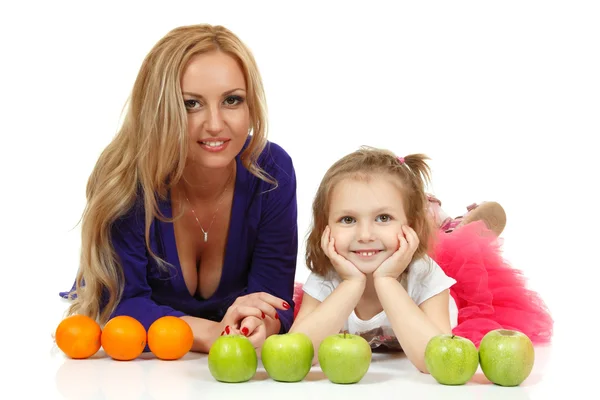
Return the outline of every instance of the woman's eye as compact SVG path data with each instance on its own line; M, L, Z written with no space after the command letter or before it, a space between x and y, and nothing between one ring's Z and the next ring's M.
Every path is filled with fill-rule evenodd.
M186 109L190 110L199 108L200 104L197 100L185 100L184 102Z
M239 96L229 96L225 99L224 103L229 106L234 106L239 104L243 102L243 98L242 98Z

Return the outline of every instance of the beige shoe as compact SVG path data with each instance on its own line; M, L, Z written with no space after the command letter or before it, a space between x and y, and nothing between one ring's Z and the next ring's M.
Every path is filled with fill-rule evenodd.
M456 227L456 228L478 220L483 220L487 227L498 236L502 233L506 225L506 214L502 206L496 202L484 202L478 205L474 204L467 207L468 211L464 216L460 218L460 222Z

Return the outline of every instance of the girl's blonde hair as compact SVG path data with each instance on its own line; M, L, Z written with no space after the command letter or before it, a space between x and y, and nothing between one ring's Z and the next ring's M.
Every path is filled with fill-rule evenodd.
M171 187L181 179L188 151L187 116L180 84L184 69L193 56L214 51L220 51L234 57L240 65L246 79L247 103L249 108L251 141L241 155L243 165L258 178L273 183L272 179L256 163L266 144L267 128L267 108L261 76L252 53L238 37L224 27L202 24L179 27L168 32L151 50L144 59L133 87L122 126L112 141L101 154L88 180L86 192L87 204L82 216L81 257L74 290L76 296L67 314L82 314L95 318L102 324L107 321L121 298L123 287L123 273L111 243L111 227L114 221L129 211L136 201L142 202L145 210L145 238L148 251L161 267L166 264L150 249L149 230L153 218L168 219L159 212L158 201L166 198ZM107 294L106 305L102 300Z
M321 236L328 223L329 215L330 198L333 188L345 178L368 179L374 174L386 174L396 178L405 203L403 204L408 220L408 224L418 235L420 243L412 258L420 258L427 254L432 244L434 229L432 222L427 213L428 202L425 188L431 177L430 168L426 162L429 158L422 154L414 154L399 158L390 151L364 146L358 150L342 158L332 165L323 177L314 199L312 209L312 225L307 238L305 260L308 267L311 271L322 276L334 271L330 261L321 248Z

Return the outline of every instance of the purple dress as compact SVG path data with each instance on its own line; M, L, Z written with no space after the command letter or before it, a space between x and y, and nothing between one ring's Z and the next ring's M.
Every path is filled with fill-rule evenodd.
M144 229L144 211L142 202L138 202L130 211L114 223L112 230L112 240L116 253L120 259L124 274L124 289L122 298L112 316L127 315L136 318L147 329L157 319L164 316L193 316L220 322L229 307L238 297L255 292L267 292L284 300L291 306L289 310L278 310L281 326L281 334L287 332L292 324L294 310L293 295L298 246L296 183L295 171L290 156L277 144L269 141L258 161L260 166L279 183L277 187L254 176L242 165L239 154L236 158L237 170L228 237L221 279L216 292L208 298L190 294L185 284L177 252L173 224L155 219L150 228L150 246L157 255L170 264L165 271L160 269L145 248ZM160 210L168 217L172 217L171 200L159 203ZM66 298L69 292L60 292L61 296Z

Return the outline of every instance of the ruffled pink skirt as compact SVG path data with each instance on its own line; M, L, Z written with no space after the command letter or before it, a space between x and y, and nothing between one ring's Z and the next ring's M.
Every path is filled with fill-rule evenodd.
M544 302L539 294L528 288L524 274L507 263L501 255L501 240L488 230L481 220L464 226L450 233L439 232L436 243L430 255L440 266L446 274L458 281L450 289L450 293L456 302L458 310L458 324L453 330L453 334L469 338L477 347L483 336L491 330L502 328L523 332L536 344L550 343L553 331L553 320Z

